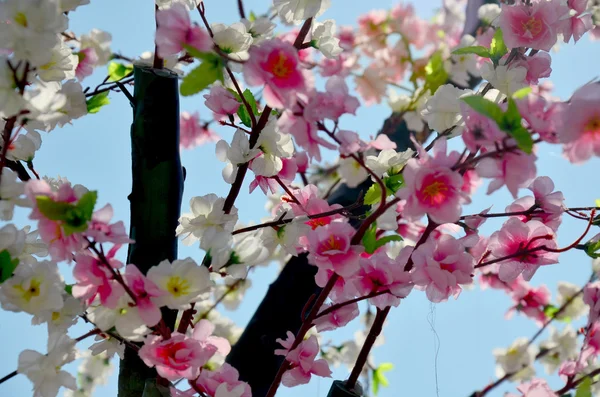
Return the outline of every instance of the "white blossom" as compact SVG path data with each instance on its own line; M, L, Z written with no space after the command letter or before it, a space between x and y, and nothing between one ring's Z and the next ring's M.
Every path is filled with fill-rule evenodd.
M90 47L94 49L98 58L96 65L97 66L105 65L110 61L112 54L110 47L112 41L112 37L110 33L95 28L87 35L81 35L81 49L90 48Z
M513 66L499 65L495 67L491 62L485 62L481 68L481 76L491 84L495 88L499 90L502 94L510 95L522 88L528 86L525 80L527 73L527 69L522 66Z
M134 306L131 297L127 294L123 294L114 308L109 308L105 306L93 306L88 309L88 318L93 323L102 331L107 331L114 327L119 335L127 340L139 342L144 340L144 336L150 331L141 318L139 314L138 308Z
M214 291L214 297L216 301L221 301L227 310L236 310L243 299L246 291L252 284L251 279L239 278L228 276L223 279L223 283L218 285L217 286Z
M90 0L59 0L60 8L61 11L64 12L74 11L77 7L84 5L90 4Z
M272 35L276 25L267 17L257 17L254 21L250 21L247 19L242 19L241 23L242 22L245 26L248 33L252 36L254 45L257 45L264 40L270 38Z
M330 7L330 0L274 0L273 3L275 9L282 20L287 23L299 24L309 18L319 16Z
M27 162L33 160L36 151L40 149L41 145L41 135L36 131L32 130L27 132L26 134L19 134L12 144L7 152L7 158L10 160L21 160Z
M316 42L316 46L326 58L336 58L343 51L339 44L340 40L335 36L336 32L336 24L334 20L329 19L321 23L314 21L312 28L312 40Z
M13 72L9 66L7 57L0 56L0 115L7 118L16 114L22 109L24 102L19 92L15 89L16 84ZM0 120L0 127L4 128L5 120ZM17 73L20 79L21 74ZM0 24L1 26L5 24Z
M268 177L276 175L281 171L283 164L280 158L291 158L294 153L294 145L290 134L279 132L275 118L271 118L267 123L265 127L262 131L257 141L256 147L261 149L263 155L254 159L252 163L252 169L256 175Z
M56 263L48 261L44 261L35 264L27 263L20 263L15 270L13 276L0 285L0 303L5 310L13 311L17 312L22 311L35 315L41 314L45 311L55 312L63 308L63 299L62 294L64 290L64 282L58 270Z
M556 319L562 319L569 318L573 320L577 319L586 314L588 310L588 307L583 300L582 294L580 292L580 287L571 283L562 281L558 283L557 289L558 291L557 304L560 308L568 301L570 300L570 302L561 313L557 315Z
M469 86L469 80L473 77L479 77L480 73L477 64L476 56L473 54L463 54L459 55L451 55L452 64L450 70L450 74L452 81L462 86ZM475 40L474 36L466 35L462 37L457 48L461 48L474 45Z
M571 359L576 359L579 351L578 346L577 333L568 324L560 333L554 328L550 328L550 339L541 343L540 344L540 348L550 350L550 352L542 356L540 360L548 374L554 373L560 366L564 362Z
M369 175L365 169L357 162L351 157L341 158L339 164L338 173L349 187L356 187L366 179Z
M457 88L450 84L446 84L439 87L431 98L426 102L425 109L421 111L421 114L431 129L441 133L446 130L462 123L462 117L460 111L460 98L472 94L472 90L464 90Z
M246 31L246 27L243 23L239 22L228 26L228 25L218 23L210 25L213 32L213 39L216 45L224 52L228 54L231 58L239 60L244 60L248 59L248 51L253 41L252 35Z
M185 245L190 245L199 240L201 248L206 250L210 249L212 244L229 238L238 219L237 208L233 207L229 214L225 214L223 210L225 199L219 197L214 194L209 194L204 196L194 197L190 200L190 207L192 212L183 214L179 220L179 225L176 230L176 236L184 235L183 241Z
M63 306L60 310L52 311L45 311L33 317L32 324L36 325L38 324L47 323L49 332L64 332L78 321L79 317L84 311L81 301L63 292L63 298L64 302Z
M71 48L61 41L55 47L51 49L51 55L48 62L38 67L37 71L39 78L45 81L61 81L67 79L71 79L75 78L75 72L78 62L77 56L73 54Z
M400 173L405 164L413 157L414 151L410 148L405 151L399 153L392 149L384 149L376 156L368 155L365 162L368 168L380 177L387 175L394 175Z
M209 272L206 266L198 265L192 258L188 258L181 260L174 260L171 264L168 260L164 260L149 270L147 275L148 279L152 281L162 290L166 292L165 295L155 298L156 304L160 306L166 306L172 309L181 310L189 308L189 304L205 298L212 285Z
M2 170L2 175L0 187L0 220L8 221L12 219L14 212L14 207L17 205L23 204L25 199L22 196L24 192L24 184L18 180L18 175L7 167Z
M501 12L500 8L497 4L493 3L491 4L485 4L481 6L478 10L478 18L482 21L493 26L498 26L499 21L498 18Z
M500 378L506 374L511 373L516 373L510 378L513 380L529 380L535 375L535 371L533 367L533 363L537 352L536 346L529 346L528 338L517 338L509 348L499 348L492 350L496 360L496 376Z
M75 347L75 341L68 337L65 333L59 332L49 334L48 345L48 353L45 355L33 350L25 350L19 355L17 372L26 375L33 384L33 397L55 397L62 386L73 390L77 389L75 378L70 374L62 369L62 366L75 360L77 351Z
M222 173L224 180L228 183L232 184L235 178L236 166L250 161L260 154L262 152L257 147L250 149L249 141L244 132L239 128L234 134L232 141L230 146L224 139L217 142L215 150L217 158L221 161L227 163Z
M90 350L93 355L104 355L110 359L116 354L122 359L124 359L125 344L114 338L107 335L97 335L95 339L97 342L90 346Z

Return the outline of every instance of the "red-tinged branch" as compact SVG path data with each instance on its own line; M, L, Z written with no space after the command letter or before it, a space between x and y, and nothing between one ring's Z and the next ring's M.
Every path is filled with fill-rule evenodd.
M16 123L17 117L13 116L6 121L5 126L2 133L2 151L0 155L0 182L1 184L2 173L7 161L7 154L11 139L13 129Z
M315 318L319 318L338 310L346 306L362 301L382 295L390 293L389 289L379 291L370 293L370 294L360 297L359 297L333 305L319 313Z
M474 214L461 216L460 220L465 220L466 218L473 217L490 218L515 216L544 214L545 212L544 210L540 210L538 206L536 204L527 210L512 212L484 214L482 213L478 214ZM600 207L575 207L573 208L566 208L564 212L571 211L585 211L600 210ZM585 217L584 220L589 220L589 217Z
M243 233L254 231L262 228L269 227L275 227L287 224L292 222L297 219L305 217L309 219L317 219L334 215L339 214L343 215L356 208L360 207L362 204L361 202L357 202L352 205L337 209L315 214L307 215L287 219L283 219L284 213L280 218L276 220L255 225L243 228L238 229L232 232L233 235Z
M452 170L459 171L463 169L467 169L474 165L482 159L501 155L505 153L514 151L519 150L518 146L513 145L511 146L505 146L497 150L484 153L478 156L469 159L458 165L452 168L454 169ZM542 141L541 139L537 139L533 141L534 144Z
M299 33L294 42L294 47L298 49L301 49L303 45L304 41L306 37L310 31L312 24L312 22L313 18L308 18L304 23Z
M569 391L575 388L587 378L592 378L598 375L600 375L600 368L598 368L591 372L582 376L576 380L570 378L565 386L559 390L555 392L557 396L561 396L565 394Z
M382 310L377 308L377 313L372 326L367 336L352 370L350 376L345 385L346 389L353 390L358 380L370 353L371 350L377 338L380 334L387 316L392 306L388 306Z

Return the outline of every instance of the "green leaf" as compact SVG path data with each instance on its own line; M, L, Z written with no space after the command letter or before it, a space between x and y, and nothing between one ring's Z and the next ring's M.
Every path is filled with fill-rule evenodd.
M72 292L73 286L75 284L67 284L64 289L67 294L72 296Z
M218 55L210 53L203 53L203 62L184 77L180 89L180 93L184 96L189 96L197 93L208 87L211 84L218 80L223 81L223 61Z
M389 371L393 369L393 364L389 363L382 363L378 368L373 371L372 376L372 382L373 394L376 395L378 394L380 386L386 387L390 384L388 380L385 376L384 373Z
M252 11L251 11L249 15L249 18L247 19L251 22L254 22L257 18L256 14Z
M498 123L499 127L514 138L519 148L526 153L530 154L532 151L534 143L530 133L522 126L522 118L514 100L512 98L508 98L508 108L504 115L502 123Z
M86 221L90 221L91 220L94 208L97 201L97 191L89 191L82 196L79 200L76 207L81 210L82 214Z
M240 119L245 126L251 127L251 118L246 107L238 96L237 92L235 95L241 103L241 105L238 109L237 113ZM254 115L258 115L258 110L256 101L252 92L247 88L243 93L244 97L250 106L254 114Z
M363 246L365 247L365 251L369 253L373 253L374 252L377 239L376 238L376 225L374 222L365 233L362 239Z
M532 88L528 86L520 89L513 93L512 98L515 99L522 99L526 97L532 92Z
M381 247L390 242L395 241L403 241L403 238L399 235L388 235L390 236L385 236L377 240L375 243L373 251L374 252Z
M108 69L109 81L118 81L129 75L133 72L133 65L127 65L113 61L108 64Z
M577 387L575 397L592 397L592 393L591 389L592 385L592 380L590 377L586 377Z
M464 47L457 49L452 52L453 55L460 55L475 54L481 57L490 58L490 54L489 50L485 47L481 46L467 46L469 47Z
M402 186L404 182L404 178L402 174L397 174L395 175L389 176L384 178L383 181L388 191L389 196L390 195L395 194Z
M477 112L493 120L498 124L502 122L504 113L500 107L494 102L482 97L478 95L472 95L461 98L462 102L463 101Z
M46 196L37 196L36 199L37 206L40 212L47 218L54 221L66 221L68 214L75 206L71 204L63 202L55 202L50 198Z
M0 251L0 284L7 280L12 276L14 271L19 263L19 258L12 259L11 256L7 250Z
M549 304L544 307L543 311L547 318L554 318L554 317L559 310L559 308L551 304Z
M600 254L595 253L600 249L600 239L599 241L586 243L586 254L592 258L599 258Z
M111 102L108 97L108 91L102 93L94 95L86 101L87 107L87 112L91 114L97 113L103 106L107 105Z
M211 54L215 54L212 52L203 52L192 46L186 44L182 44L187 53L194 58L198 59L203 60L210 58Z
M364 201L363 201L365 205L373 205L379 203L381 200L381 189L378 183L373 183L367 191L366 195L365 193Z
M499 28L497 28L490 45L490 57L496 67L499 61L502 57L508 53L508 49L504 43L502 30Z
M444 67L444 61L442 55L440 51L436 51L431 57L428 63L425 67L425 78L426 84L430 91L432 95L434 94L439 87L447 82L449 76L447 72Z

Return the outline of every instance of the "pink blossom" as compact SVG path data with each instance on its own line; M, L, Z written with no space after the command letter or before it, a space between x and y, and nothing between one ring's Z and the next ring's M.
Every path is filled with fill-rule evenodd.
M63 221L56 221L46 218L37 207L36 197L45 196L56 202L61 202L71 204L75 204L79 198L74 190L69 183L64 183L60 185L57 192L53 192L48 183L43 180L29 180L25 186L25 193L27 197L33 205L33 211L28 218L38 220L38 229L40 237L48 246L48 252L52 259L57 262L64 261L71 262L74 253L81 251L88 244L80 233L75 233L69 234L64 230L65 224Z
M390 306L397 307L400 303L400 298L407 297L413 287L410 274L404 271L404 267L412 251L412 247L405 247L396 259L390 258L384 250L380 250L368 258L361 258L361 266L359 271L352 279L357 290L362 297L377 292L389 290L390 292L369 299L370 303L381 309Z
M333 59L323 57L319 63L320 69L320 73L322 77L329 77L336 76L342 78L349 76L356 67L357 58L354 54L348 53L342 53L337 57ZM340 41L340 45L342 44Z
M583 34L593 28L594 24L590 13L586 13L588 5L588 0L567 0L567 9L565 10L569 18L563 20L558 30L563 34L565 43L568 43L572 37L575 43L583 36Z
M556 3L552 1L539 1L529 5L522 3L510 6L502 3L499 25L502 30L504 40L508 48L526 47L540 50L549 51L557 41L557 30L560 16L557 9Z
M358 24L360 33L366 36L371 37L375 37L380 35L386 32L386 22L388 18L388 14L386 10L372 10L367 13L360 16L358 20Z
M251 388L247 383L239 380L239 374L237 370L228 363L224 363L218 370L214 371L206 370L207 369L202 370L195 384L205 393L211 396L214 396L218 388L225 384L227 388L227 391L231 391L237 387L242 386L244 390L240 397L252 397Z
M298 170L297 169L298 173L306 173L308 169L309 164L309 160L308 156L305 152L297 151L294 155L294 160L295 158Z
M414 267L412 274L412 281L418 286L424 289L429 300L435 303L446 301L450 295L457 298L462 290L461 284L471 284L475 264L473 256L466 252L464 246L453 237L449 235L443 235L437 240L430 239L415 249L412 255Z
M148 367L155 367L159 375L164 378L173 381L180 378L193 379L199 376L200 368L213 356L217 349L213 345L203 349L199 342L180 333L174 332L169 339L165 340L160 336L156 335L151 335L147 336L145 341L138 353L140 357Z
M528 188L530 190L534 193L535 200L535 204L546 212L558 216L564 212L564 197L562 192L558 191L554 192L554 183L548 176L542 176L536 178Z
M323 377L331 377L331 371L327 363L324 359L315 360L319 350L318 342L316 336L314 334L306 340L301 342L295 349L288 353L287 360L292 364L292 368L285 372L282 378L282 384L287 387L293 387L299 385L309 383L312 374Z
M96 242L101 243L109 242L115 244L127 244L133 242L129 237L123 222L121 221L112 224L108 224L113 216L113 210L111 205L107 204L102 208L94 212L90 223L88 229L84 234L92 239Z
M355 114L360 102L356 97L349 95L349 90L344 79L336 76L329 79L326 84L326 93L317 92L310 96L307 104L304 109L304 115L307 120L312 121L322 121L326 118L335 121L339 119L344 114Z
M277 176L284 184L289 185L295 178L297 171L297 166L294 158L281 158L282 168L277 175ZM256 187L260 187L265 195L270 190L273 195L278 190L279 184L273 177L266 177L255 175L255 179L250 183L249 190L251 194Z
M75 72L76 76L79 81L83 81L86 77L90 76L93 72L94 67L97 63L99 59L94 48L93 47L89 47L80 50L76 55L78 56L78 63Z
M368 144L368 147L377 149L378 150L394 149L394 151L397 147L397 144L391 140L390 139L386 134L380 134Z
M213 85L209 94L205 94L204 97L206 99L205 104L208 108L214 112L216 117L220 118L235 114L237 113L240 104L234 95L222 86L218 85Z
M541 222L556 232L562 221L562 217L561 213L551 213L540 210L536 210L526 215L514 215L514 217L526 223L531 220L536 220ZM518 212L529 211L535 204L535 198L531 196L525 196L514 201L513 203L506 207L506 212Z
M506 137L506 133L500 130L497 124L491 119L485 116L463 103L461 103L461 112L466 125L462 134L462 138L467 148L471 151L475 152L481 147L493 147L496 142L502 141Z
M125 275L126 282L130 289L136 297L136 304L141 318L147 326L151 327L157 325L161 318L161 313L159 308L152 299L163 295L167 292L162 291L156 284L149 279L145 277L135 265L131 264L126 266Z
M523 117L527 124L533 131L537 132L544 141L552 143L558 143L555 126L557 118L561 109L561 104L549 101L541 95L528 95L527 97L516 101L520 113Z
M557 396L550 387L545 380L538 378L533 378L530 382L524 383L517 387L517 389L523 396L518 396L514 394L509 394L505 397L557 397Z
M481 179L474 169L470 169L465 171L463 175L463 184L461 188L462 192L469 196L473 195L477 189L482 183Z
M362 247L355 245L351 245L351 239L355 232L354 228L347 223L339 222L334 222L327 225L310 231L308 235L309 251L308 259L310 263L320 268L333 270L344 278L353 275L359 268L359 260Z
M353 49L355 41L354 27L350 26L341 26L338 30L338 37L340 41L339 45L346 51L350 51Z
M500 262L499 273L500 279L508 282L514 280L521 272L525 280L529 281L540 266L558 263L558 253L545 251L539 247L557 248L553 230L540 222L535 220L524 223L515 218L510 218L505 222L500 231L495 232L490 239L489 249L495 258L512 257Z
M476 170L479 175L484 178L493 178L488 187L487 194L491 194L505 185L516 199L519 188L527 187L535 177L537 169L535 164L536 156L532 154L528 155L520 152L508 152L502 154L501 158L491 157L483 158L476 166Z
M194 330L192 335L195 340L199 341L203 348L207 348L208 346L212 346L216 348L216 352L224 357L230 352L231 348L229 341L225 338L211 335L215 332L215 325L208 320L202 319L195 325Z
M318 332L322 332L336 329L344 326L358 316L360 312L358 307L358 303L355 302L351 304L346 305L330 313L316 318L313 322ZM328 309L332 305L324 305L321 311Z
M200 123L200 118L197 112L191 114L187 112L182 112L180 116L180 146L183 148L190 149L211 141L214 142L218 141L220 137L206 126Z
M596 322L600 317L600 280L592 283L587 284L584 288L584 292L583 299L586 304L590 306L589 317L588 323L590 324Z
M573 163L581 163L587 160L594 154L600 156L600 91L597 83L592 83L579 88L573 95L568 103L564 105L557 127L558 136L561 142L565 144L564 151L567 158Z
M510 316L514 310L518 311L530 318L534 319L540 326L544 324L547 318L544 309L550 302L551 295L550 292L546 286L541 286L536 288L531 286L526 282L518 278L515 280L521 280L520 282L511 284L512 288L510 294L515 304L506 315Z
M305 150L308 156L315 159L317 161L321 161L320 145L328 149L336 149L335 145L318 136L317 124L315 122L311 122L300 116L296 116L297 112L303 112L297 105L292 108L292 111L285 111L278 121L278 125L282 132L285 132L293 135L296 144Z
M295 335L290 331L286 331L286 336L285 340L280 338L276 339L276 343L278 343L284 348L282 349L275 349L274 354L276 355L287 356L287 355L290 351L293 345L295 340Z
M263 94L268 105L275 108L287 108L292 106L295 102L297 93L304 91L305 87L305 83L303 75L300 69L298 54L297 50L289 43L277 39L273 40L266 40L259 45L251 47L249 52L250 56L249 60L245 63L243 71L245 79L248 85L253 86L265 85Z
M520 67L525 67L527 70L527 74L525 80L529 85L536 85L539 83L539 79L549 77L551 73L551 58L549 53L545 52L538 52L532 56L528 56L523 59L518 60L511 63L511 68Z
M357 153L366 150L367 146L365 142L361 140L358 134L352 131L345 130L341 130L336 133L336 138L340 141L340 145L338 149L341 154L347 156L353 153Z
M98 295L101 304L109 308L115 308L118 301L125 291L118 281L113 279L112 274L105 264L104 264L95 257L85 253L80 253L75 256L75 265L73 271L73 276L77 282L72 289L72 293L75 298L84 300L89 306ZM112 268L116 269L120 268L124 265L114 257L119 246L114 246L105 256Z
M212 40L206 31L191 22L189 12L186 7L179 3L175 3L173 6L167 9L158 11L156 16L158 27L156 33L156 42L158 53L161 57L166 57L177 54L185 49L184 46L189 46L203 52L210 51L213 46Z
M358 293L351 279L346 279L343 277L338 277L330 294L329 297L334 303L339 303L354 298ZM320 268L315 276L315 283L323 289L335 272L334 271L322 268Z
M372 105L376 103L381 103L382 98L386 95L387 83L380 70L375 65L371 65L364 71L362 75L355 77L356 90L361 96L366 106Z
M460 217L462 210L462 204L469 202L469 197L462 192L463 179L460 173L454 171L450 168L458 159L459 154L455 151L446 156L446 139L439 139L434 146L434 156L430 157L427 153L421 150L419 159L410 159L406 165L404 171L405 187L397 191L397 196L406 200L406 205L401 215L409 220L417 220L426 214L435 222L440 224L456 222Z

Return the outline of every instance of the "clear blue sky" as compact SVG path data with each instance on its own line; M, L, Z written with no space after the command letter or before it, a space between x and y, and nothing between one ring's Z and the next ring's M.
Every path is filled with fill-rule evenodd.
M392 362L396 367L389 373L390 387L379 392L381 397L436 395L436 367L434 337L427 319L431 311L435 311L435 329L441 342L437 360L437 376L440 396L465 397L494 379L494 360L491 352L494 347L507 347L516 337L532 335L536 329L534 323L518 315L508 322L503 316L511 302L502 292L476 290L463 292L458 300L432 306L421 292L415 291L397 308L393 310L384 331L387 344L374 350L375 362ZM43 135L43 146L35 159L36 170L48 176L64 176L74 183L81 183L99 192L99 205L110 202L115 210L115 219L129 222L129 204L126 198L131 187L129 130L131 121L131 109L124 96L114 93L110 96L112 103L99 113L75 121L73 125ZM112 50L133 57L153 48L154 25L152 0L97 0L71 14L70 28L79 35L96 27L113 33ZM558 188L564 192L569 206L591 206L600 194L593 181L600 162L596 158L581 166L573 166L563 159L558 146L539 146L538 174L552 176ZM596 77L600 43L589 42L586 36L576 47L563 45L559 54L553 54L553 79L557 95L565 99L579 86ZM31 327L29 315L0 312L0 336L3 340L0 364L0 376L15 370L19 352L27 348L45 352L46 326ZM209 144L192 151L184 151L182 161L187 170L183 210L187 212L189 197L214 192L224 197L229 188L221 179L222 164L214 158L214 145ZM533 280L533 285L548 284L555 298L557 281L565 280L580 284L589 276L590 260L581 253L562 254L560 264L540 269ZM276 266L254 271L253 284L240 308L235 312L222 311L242 326L246 324L277 271ZM358 16L373 8L390 8L395 2L388 0L332 0L333 5L322 18L335 18L339 25L355 24ZM390 111L384 106L361 108L356 117L343 119L342 127L356 130L364 137L375 134ZM249 196L245 187L237 203L242 221L259 221L265 198L259 190ZM206 0L207 15L210 22L234 22L237 17L236 0ZM464 211L474 213L493 204L496 210L501 210L513 200L504 189L492 198L484 195L485 186L479 189L473 204ZM326 396L331 380L315 379L309 385L292 389L281 388L279 395L285 397ZM30 396L31 384L21 375L0 386L1 396ZM566 219L559 231L560 246L570 244L583 226ZM203 106L203 97L182 99L181 110L200 111L203 119L211 117ZM413 2L420 16L430 17L433 9L441 5L441 0L421 0ZM356 328L355 324L347 329L323 335L325 340L331 338L339 342L351 336ZM115 370L108 386L97 389L97 396L116 396L116 374ZM246 8L258 13L267 8L268 0L245 0ZM203 257L197 248L180 247L180 257L192 256L199 261ZM91 85L103 78L105 71L100 70L83 85ZM501 396L503 391L514 391L514 387L508 384L490 396ZM72 331L72 336L78 336L88 329L79 324ZM347 375L345 368L334 371L335 379L344 379ZM485 231L491 232L501 224L489 222ZM15 220L24 225L26 218L21 213ZM553 378L551 385L560 387L560 381ZM77 364L67 367L74 373ZM230 140L231 131L222 135ZM65 266L64 274L71 273Z

